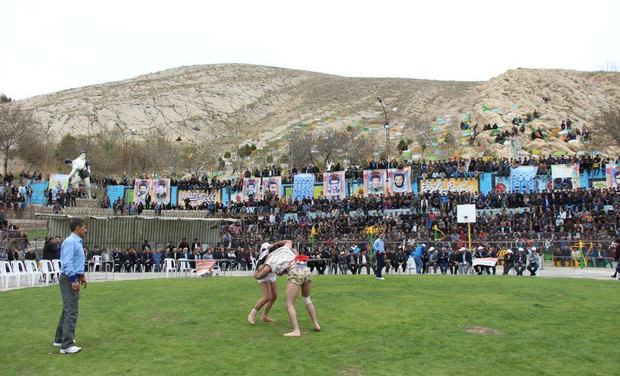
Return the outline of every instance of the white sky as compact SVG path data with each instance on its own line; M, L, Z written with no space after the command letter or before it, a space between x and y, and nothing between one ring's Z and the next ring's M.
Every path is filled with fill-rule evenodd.
M242 63L268 65L349 76L419 78L449 80L486 80L512 68L562 68L584 70L598 70L620 65L620 1L597 0L564 2L540 0L486 1L460 1L436 0L418 1L268 0L239 1L135 0L55 0L18 0L2 2L0 13L0 91L16 99L81 86L130 78L142 74L185 65L223 63Z

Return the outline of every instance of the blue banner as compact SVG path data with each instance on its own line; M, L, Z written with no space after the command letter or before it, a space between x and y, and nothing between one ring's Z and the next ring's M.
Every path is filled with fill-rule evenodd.
M493 188L493 174L491 173L482 173L479 178L479 187L480 193L485 194L492 192Z
M107 193L109 200L111 209L112 205L118 198L122 198L124 195L125 190L125 186L123 185L113 185L107 187Z
M293 200L299 200L305 198L312 198L314 191L314 185L315 179L314 174L309 174L298 174L294 175L293 190Z
M178 187L176 186L171 186L170 189L171 195L170 199L170 203L172 206L176 206L177 205L178 191Z
M44 182L32 183L31 182L30 187L32 190L32 195L31 204L38 205L43 205L46 203L47 199L44 195L44 191L48 188L48 182L46 181Z
M537 190L536 176L538 168L533 166L521 166L511 169L510 186L510 191L513 192L525 193L536 192Z

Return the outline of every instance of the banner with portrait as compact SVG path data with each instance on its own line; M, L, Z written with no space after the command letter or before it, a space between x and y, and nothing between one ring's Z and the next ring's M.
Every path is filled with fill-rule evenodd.
M510 179L509 178L496 176L494 178L494 187L493 191L496 193L508 193L509 191L510 183Z
M152 203L167 204L171 203L171 186L170 179L155 179L151 181L151 191ZM137 195L134 193L134 197Z
M570 190L580 188L580 181L579 164L563 164L561 165L552 165L551 168L552 172L553 188L555 190Z
M462 192L477 193L479 190L478 179L450 178L445 178L443 179L425 179L421 180L420 189L420 193L440 192L438 193L457 192Z
M178 193L178 200L179 204L184 206L188 198L189 204L192 208L199 207L204 204L215 204L221 202L220 197L220 191L218 190L205 191L199 190L180 190Z
M245 201L251 197L258 199L260 191L261 183L261 178L244 178L243 180L242 193Z
M387 194L386 174L386 170L363 170L364 196L367 197L373 195Z
M402 193L411 193L411 167L406 167L402 169L392 169L388 170L388 190L391 194Z
M532 166L519 166L521 167L511 168L510 183L511 188L511 192L526 193L532 193L537 191L537 183L536 178L538 167Z
M334 198L344 198L346 193L345 176L345 171L337 171L339 172L323 173L323 196L329 199Z
M69 175L67 174L51 174L49 180L49 184L48 186L54 193L60 189L67 192L69 180Z
M153 196L151 193L151 187L152 179L136 179L134 183L134 189L133 202L145 204L146 195L151 194L151 199Z
M262 177L262 196L265 197L268 195L272 197L276 197L280 198L282 195L282 180L281 176L276 176L272 177Z
M606 168L605 168L607 187L610 188L617 188L620 184L620 166L619 166L615 164L606 164Z
M305 198L309 198L313 197L314 191L314 185L315 179L314 174L308 173L294 175L293 186L293 200L301 200Z

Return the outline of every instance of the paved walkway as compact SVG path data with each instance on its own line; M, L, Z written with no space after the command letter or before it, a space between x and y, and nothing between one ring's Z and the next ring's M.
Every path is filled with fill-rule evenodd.
M604 280L613 280L609 277L615 272L612 268L585 268L583 269L571 267L560 267L546 266L544 269L537 272L537 276L545 278L574 278ZM88 282L103 282L152 279L161 279L166 278L165 273L154 273L150 272L142 273L110 273L97 272L93 273L87 273ZM253 273L249 271L229 271L216 277L216 278L231 277L250 277ZM169 275L169 278L194 278L189 274L181 274L176 276ZM25 288L30 287L23 276L20 288ZM17 288L14 280L12 277L9 286L9 290ZM363 274L359 276L348 275L343 278L360 278L367 275ZM529 278L529 273L526 269L524 275ZM45 286L44 285L35 283L35 287ZM401 273L403 275L408 275L415 276L415 274ZM499 266L496 270L501 273ZM388 278L392 274L387 274ZM5 291L0 288L0 292Z

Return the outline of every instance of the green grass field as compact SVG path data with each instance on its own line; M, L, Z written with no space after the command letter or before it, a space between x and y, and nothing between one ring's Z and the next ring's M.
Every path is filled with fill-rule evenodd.
M620 286L616 281L502 277L388 276L384 282L367 276L315 277L313 297L323 331L315 334L300 298L297 306L303 333L301 338L281 337L290 327L284 307L284 279L279 280L280 295L271 314L277 322L269 324L259 323L253 327L246 323L246 315L260 294L258 284L251 278L178 279L93 283L81 295L77 340L83 351L76 355L60 355L51 344L61 308L58 286L25 289L0 293L1 336L0 341L0 375L190 375L438 375L619 375L620 333L618 325ZM480 326L483 333L467 331Z

